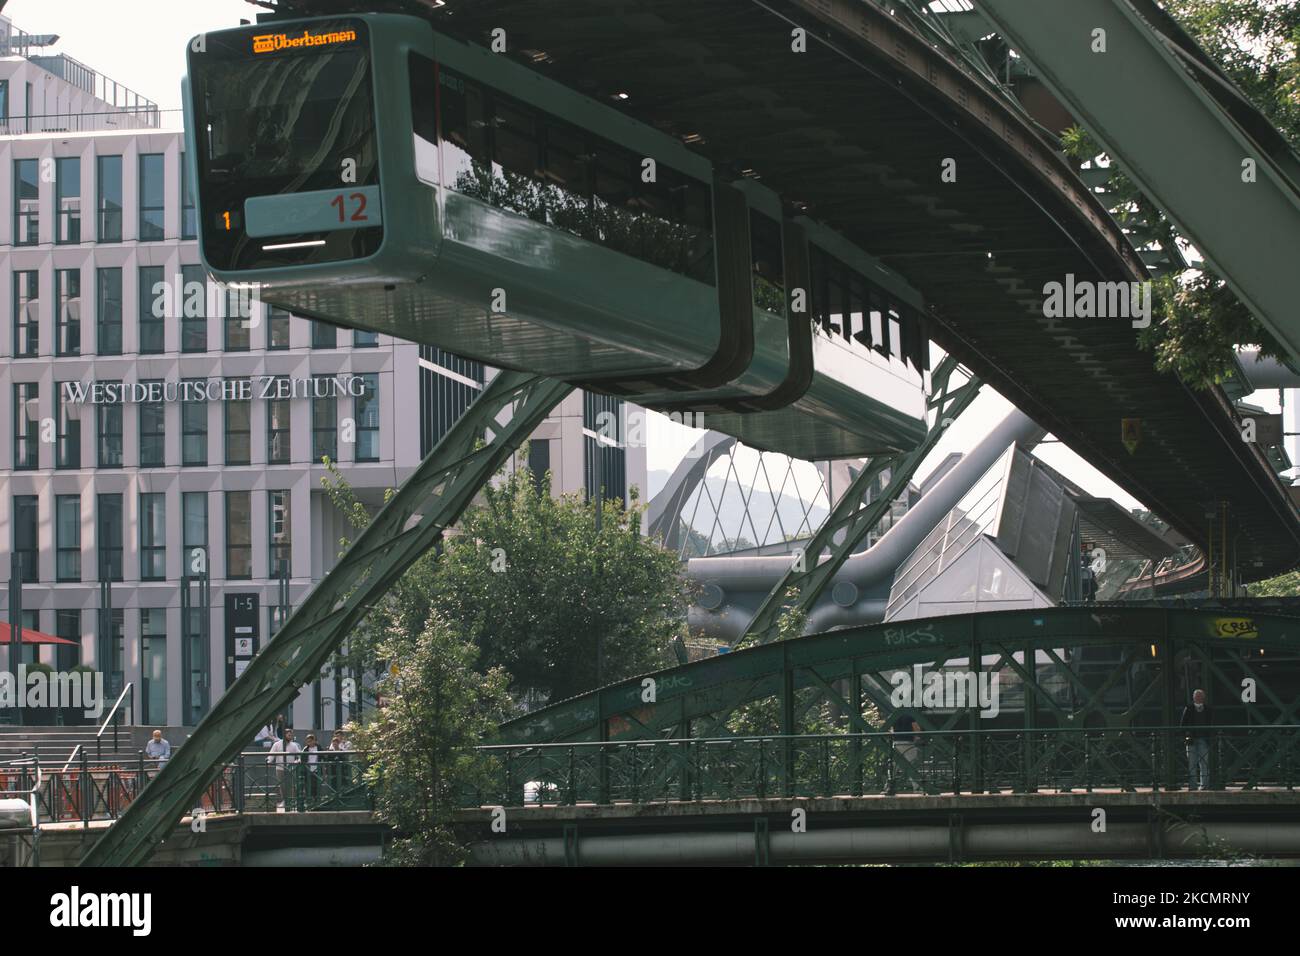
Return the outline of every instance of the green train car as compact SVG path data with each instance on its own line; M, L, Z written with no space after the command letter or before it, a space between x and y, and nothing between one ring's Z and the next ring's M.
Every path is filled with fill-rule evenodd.
M860 456L911 449L924 437L928 346L920 296L836 233L784 207L780 196L751 179L729 178L684 143L488 50L437 34L424 20L397 15L365 14L305 20L275 20L206 35L190 47L185 95L187 154L197 191L202 261L220 282L258 285L262 300L304 316L434 345L493 365L545 374L659 410L705 412L705 424L757 447L809 459Z

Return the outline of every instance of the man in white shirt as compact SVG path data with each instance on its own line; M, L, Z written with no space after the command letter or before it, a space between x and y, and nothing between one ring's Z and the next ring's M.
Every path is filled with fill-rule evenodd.
M277 809L285 809L289 801L289 792L295 768L298 763L302 747L294 741L294 734L292 728L285 728L283 740L276 740L270 750L267 761L274 766L281 799Z

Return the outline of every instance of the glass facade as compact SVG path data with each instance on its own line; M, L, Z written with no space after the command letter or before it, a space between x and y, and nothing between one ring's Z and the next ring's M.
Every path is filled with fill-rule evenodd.
M118 155L99 155L96 159L96 196L98 241L103 242L121 242L123 237L122 157Z
M206 466L208 458L208 403L201 401L183 400L181 404L182 446L182 466Z
M35 583L39 581L39 498L34 495L14 495L12 503L12 560L15 567L19 569L21 580L28 583Z
M338 441L337 397L313 397L311 401L312 415L312 463L317 464L326 456L332 461L338 461ZM318 378L313 384L322 381Z
M140 569L141 581L158 581L166 579L166 510L165 495L161 493L144 493L139 496L139 527Z
M291 492L287 490L270 490L268 494L268 530L269 552L268 575L277 577L291 569L292 550Z
M39 354L39 316L40 306L39 283L39 272L35 270L14 271L13 354L16 358L35 357Z
M56 625L55 636L75 642L75 645L57 645L55 649L56 668L64 673L81 663L81 642L82 638L81 625L81 611L77 609L58 609L55 614Z
M34 470L39 468L40 432L39 382L22 382L13 384L13 470Z
M79 157L60 157L55 160L55 187L56 243L81 243L81 165Z
M98 566L98 581L123 581L123 551L124 529L123 496L119 494L98 494L96 515Z
M99 468L121 468L123 464L123 404L100 404L95 407L97 422L97 463Z
M165 725L167 721L166 705L167 699L167 643L166 610L162 608L140 609L140 625L142 684L142 717L145 724Z
M77 582L81 580L81 499L79 495L58 495L55 500L56 580L60 582Z
M251 463L251 400L237 399L226 399L224 403L225 419L225 451L224 462L228 465L247 465Z
M267 410L267 464L288 464L291 460L291 401L287 399L272 399L266 402Z
M185 265L180 268L183 293L182 302L177 311L181 317L181 352L207 352L207 294L206 273L201 265Z
M267 349L272 350L283 350L290 348L290 314L285 310L272 306L267 308Z
M138 272L138 297L139 351L143 354L157 354L164 352L166 319L165 315L164 266L140 266Z
M245 491L225 492L226 579L252 579L252 527L251 492Z
M14 161L14 245L33 245L39 243L39 162L35 159L20 159Z
M56 427L55 464L56 469L79 469L81 465L81 422L82 406L77 403L65 400L65 392L68 386L75 383L55 381L54 386L55 390L53 397Z
M99 355L120 355L122 351L122 269L117 267L101 267L96 270L97 276L96 350Z
M161 401L152 402L147 401L138 403L138 438L140 467L163 467L165 463L165 417L166 405ZM141 384L147 387L152 383L143 379ZM155 384L162 385L162 381L158 380Z
M160 241L165 238L164 225L165 192L164 181L164 154L141 154L138 159L139 163L139 240L143 242L148 241Z
M179 161L181 185L181 239L195 239L197 235L197 212L190 172L186 160L186 156L183 151L179 156Z
M380 408L378 389L378 375L372 373L359 376L364 381L364 393L354 399L354 417L356 432L356 446L355 461L360 462L375 462L379 460Z
M56 301L56 311L55 348L57 356L75 356L81 354L81 273L79 269L60 269L55 271Z

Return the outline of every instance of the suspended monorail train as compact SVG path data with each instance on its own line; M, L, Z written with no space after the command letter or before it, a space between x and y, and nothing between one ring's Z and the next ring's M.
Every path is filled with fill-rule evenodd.
M258 283L263 300L299 315L430 344L493 365L545 374L660 410L704 413L704 424L757 447L808 459L871 455L913 448L924 436L928 344L919 294L835 232L783 206L780 196L751 178L725 176L686 144L497 54L435 32L427 21L399 15L365 14L302 20L275 20L207 35L191 43L185 93L187 157L198 194L201 254L206 267L223 283Z

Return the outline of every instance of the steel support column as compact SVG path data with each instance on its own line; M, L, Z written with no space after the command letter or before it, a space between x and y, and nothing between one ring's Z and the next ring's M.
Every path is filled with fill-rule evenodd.
M541 421L573 388L566 383L517 372L503 372L495 378L356 540L337 566L318 584L270 642L213 707L192 736L82 860L82 865L117 866L142 864L218 772L221 764L233 757L272 713L290 702L365 615L413 563L430 548ZM514 407L506 424L499 421Z
M947 355L931 375L932 393L926 405L935 412L935 419L926 436L916 448L902 455L872 459L854 480L803 551L768 595L734 647L776 640L778 622L787 608L810 610L841 567L868 532L876 526L895 500L906 488L916 470L954 420L974 400L981 386L980 380L970 375L965 383L950 387L952 373L958 368L958 361ZM890 482L875 501L863 505L863 499L886 468L890 473ZM825 561L818 561L826 550L830 553ZM797 593L792 599L787 596L792 588Z

